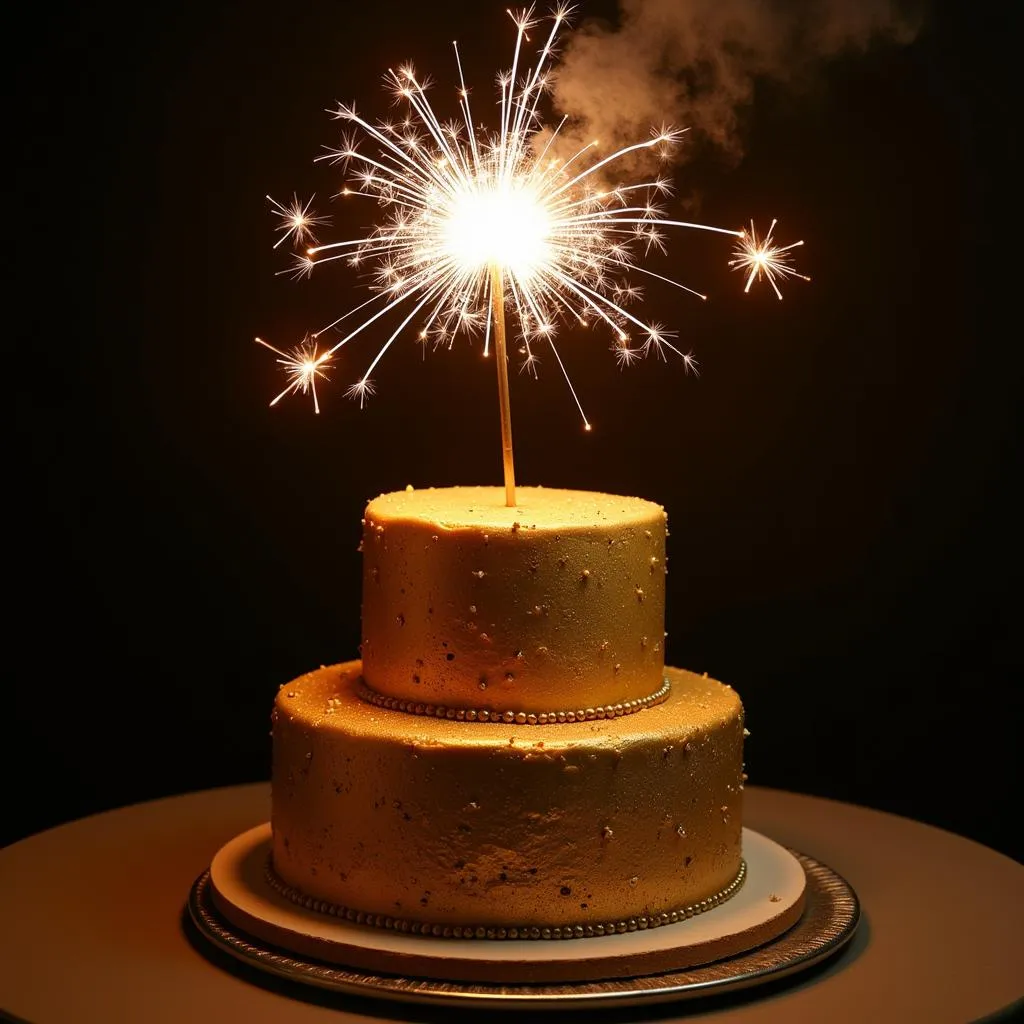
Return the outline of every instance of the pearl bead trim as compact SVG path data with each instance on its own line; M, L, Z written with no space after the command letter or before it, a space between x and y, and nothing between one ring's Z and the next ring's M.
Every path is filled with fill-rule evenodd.
M428 717L458 721L534 725L558 724L616 718L632 714L664 701L670 693L670 682L666 676L660 689L648 696L614 704L567 710L536 712L506 710L502 711L483 708L467 708L391 697L373 690L362 681L357 692L362 700L377 707Z
M746 861L741 860L737 876L722 890L710 897L676 910L596 923L555 926L521 925L517 926L443 925L380 914L369 913L309 896L283 882L273 870L272 859L268 857L265 873L266 879L272 888L286 899L305 908L353 923L411 934L438 938L503 940L572 939L625 933L673 924L708 911L730 899L742 887L747 871Z

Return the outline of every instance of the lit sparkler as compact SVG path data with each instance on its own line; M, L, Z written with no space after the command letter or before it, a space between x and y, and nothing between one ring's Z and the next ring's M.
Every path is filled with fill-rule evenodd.
M635 251L664 250L665 228L694 228L750 241L743 231L668 219L655 200L669 191L666 179L608 185L606 179L624 157L644 151L663 153L683 134L668 127L606 156L596 156L596 140L566 158L558 153L559 134L568 117L552 129L544 128L539 107L568 7L555 9L549 34L532 61L523 54L535 9L512 16L518 31L511 70L499 76L499 126L491 132L475 126L456 43L459 118L441 122L426 97L427 82L410 65L388 71L385 81L409 111L402 122L369 122L351 105L340 105L333 115L347 126L340 146L317 158L346 168L352 180L340 194L372 197L387 211L387 217L364 236L309 248L289 272L302 277L319 264L340 259L357 268L368 262L374 269L371 298L310 336L314 339L335 328L344 336L321 354L306 346L281 359L291 381L283 393L311 390L323 367L338 350L390 314L400 321L347 394L363 403L373 392L372 373L394 342L415 321L420 342L450 345L457 335L482 336L485 356L494 342L498 374L506 502L515 505L506 344L506 308L515 312L523 370L536 374L538 346L550 348L587 430L591 427L554 341L559 321L602 322L612 331L614 352L621 367L642 356L676 354L693 373L697 363L660 324L646 323L626 308L642 291L623 276L636 273L703 298L707 296L641 265ZM289 208L275 203L285 237L299 244L320 220L296 199ZM793 273L763 261L758 267L778 290L772 273ZM362 322L348 330L338 326L359 313ZM773 251L777 260L791 247Z
M809 277L799 273L791 266L791 250L804 244L802 240L782 246L772 243L772 236L777 220L773 220L766 235L760 239L752 220L749 233L743 232L734 252L734 259L728 263L735 270L748 271L744 292L749 292L752 284L763 276L770 284L778 299L783 299L778 284L779 279L794 277L810 282Z

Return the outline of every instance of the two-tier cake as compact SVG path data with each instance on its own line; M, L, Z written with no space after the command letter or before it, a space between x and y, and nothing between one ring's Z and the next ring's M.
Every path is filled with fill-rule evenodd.
M520 487L517 506L506 507L502 488L461 487L387 493L368 503L363 524L362 659L314 671L281 687L273 711L272 844L270 878L279 891L307 906L360 923L419 934L491 938L573 938L665 925L717 905L737 890L745 877L741 851L744 714L736 692L717 681L663 665L666 511L653 502L610 494Z

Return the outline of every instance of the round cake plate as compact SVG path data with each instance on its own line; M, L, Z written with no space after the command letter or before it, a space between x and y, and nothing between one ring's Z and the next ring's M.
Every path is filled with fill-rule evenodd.
M585 939L524 941L435 939L354 925L296 905L280 896L265 879L265 868L269 847L268 823L242 834L225 845L193 885L187 902L191 919L206 941L239 961L277 978L342 994L425 1004L513 1009L560 1009L632 1005L723 993L774 980L810 967L840 951L852 937L859 919L859 902L851 886L830 868L803 854L789 851L760 834L744 828L745 883L733 899L701 915L655 929Z

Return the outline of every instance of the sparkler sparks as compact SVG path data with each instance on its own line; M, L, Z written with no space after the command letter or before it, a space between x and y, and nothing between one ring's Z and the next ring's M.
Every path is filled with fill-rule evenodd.
M287 206L281 204L268 195L267 198L280 218L279 228L283 233L274 246L275 250L290 237L296 245L306 242L316 243L316 239L312 230L313 226L330 224L330 217L309 214L315 195L304 204L293 193L293 201Z
M317 378L330 381L323 369L330 359L330 352L318 353L315 340L307 336L303 343L296 347L289 353L282 351L259 337L254 341L275 353L279 357L276 361L285 369L289 382L288 386L271 401L271 407L291 392L312 393L315 412L319 414L319 407L316 386Z
M623 368L642 356L676 354L695 373L696 360L673 342L674 334L626 309L643 292L630 275L668 284L703 299L705 295L643 266L638 255L665 250L667 228L688 228L732 236L752 272L746 287L763 274L778 294L776 277L799 276L787 265L789 246L779 248L742 231L670 219L656 201L670 191L664 178L610 185L607 179L628 156L650 150L663 155L683 134L667 126L653 131L651 137L601 157L596 140L566 157L560 133L569 118L545 128L539 108L568 8L555 9L546 39L531 59L524 51L536 22L532 8L513 16L517 31L512 68L498 76L498 128L488 131L475 124L456 43L458 118L441 122L426 97L428 82L409 65L387 71L386 84L408 111L403 120L370 122L351 105L340 105L333 115L346 126L340 145L317 158L342 167L349 179L338 195L371 197L387 214L363 236L308 248L288 272L299 278L323 263L343 259L352 267L373 267L370 298L312 335L289 357L278 351L291 383L274 401L291 391L312 392L323 363L363 332L392 314L397 323L348 394L362 403L374 390L372 374L385 354L407 328L419 343L450 346L456 335L483 336L484 355L496 347L507 501L514 504L505 332L506 309L515 314L522 371L536 375L539 346L550 348L586 428L591 428L555 342L559 322L602 323L612 331L614 356ZM312 238L311 227L324 222L296 198L289 207L271 201L281 218L280 229L296 246ZM310 344L329 330L343 335L320 356ZM356 326L339 326L351 317Z
M749 271L744 289L748 293L752 284L763 276L770 284L780 301L782 295L777 283L779 279L794 277L809 281L809 277L799 273L791 266L791 250L804 244L802 240L783 246L773 244L772 237L777 221L773 219L766 236L759 238L752 220L749 233L744 232L734 251L734 259L728 263L734 270Z

